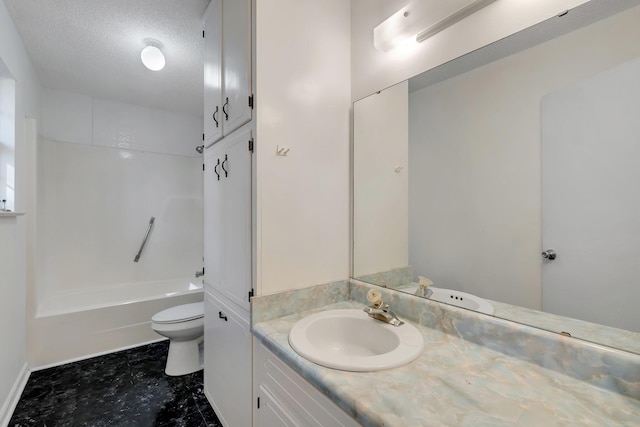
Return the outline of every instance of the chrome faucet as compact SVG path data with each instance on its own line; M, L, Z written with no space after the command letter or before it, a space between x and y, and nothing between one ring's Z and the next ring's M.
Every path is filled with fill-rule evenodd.
M433 293L433 292L429 287L434 284L431 280L426 278L422 276L419 276L419 286L417 290L416 290L414 294L418 296L426 298L430 298Z
M372 289L368 292L367 299L373 304L364 308L364 312L373 318L395 326L400 326L405 323L399 319L390 309L388 304L382 302L380 291Z

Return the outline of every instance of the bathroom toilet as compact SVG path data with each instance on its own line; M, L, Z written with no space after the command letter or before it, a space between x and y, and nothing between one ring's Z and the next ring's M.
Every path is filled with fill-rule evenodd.
M157 333L168 338L170 342L165 371L166 375L175 376L183 375L195 372L203 368L203 359L201 349L204 337L204 302L198 302L171 307L156 314L152 317L152 329Z

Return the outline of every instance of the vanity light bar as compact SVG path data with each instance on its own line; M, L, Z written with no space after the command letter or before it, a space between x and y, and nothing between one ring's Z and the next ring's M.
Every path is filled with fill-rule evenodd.
M420 43L421 42L454 24L462 20L497 0L477 0L473 2L455 12L442 20L416 35L416 41Z

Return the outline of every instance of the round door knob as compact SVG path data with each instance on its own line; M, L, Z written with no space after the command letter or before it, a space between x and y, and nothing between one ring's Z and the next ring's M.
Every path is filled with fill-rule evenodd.
M550 249L543 251L542 254L541 254L543 258L549 260L553 260L555 259L557 255L555 251L553 249Z

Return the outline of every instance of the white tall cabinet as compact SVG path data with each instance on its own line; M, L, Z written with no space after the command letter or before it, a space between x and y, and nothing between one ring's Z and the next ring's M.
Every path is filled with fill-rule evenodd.
M204 211L205 323L205 360L204 377L205 393L219 419L225 427L244 427L252 425L251 337L249 320L250 298L252 294L252 127L250 123L252 112L251 87L251 0L212 0L205 15L203 35L205 39L204 164Z
M211 0L204 19L205 66L204 138L205 152L204 188L205 194L205 393L224 427L247 427L261 424L279 415L265 411L253 412L258 397L252 394L252 344L250 334L250 295L254 292L259 295L348 278L349 111L350 107L349 41L350 0ZM290 148L288 156L277 156L277 148Z
M249 146L252 142L250 130L240 130L205 149L204 191L205 211L204 231L205 235L205 364L204 373L205 393L216 413L225 427L251 426L251 339L249 321L249 301L251 294L251 154Z
M249 322L249 299L252 294L251 265L251 181L252 171L251 130L243 128L205 149L204 185L205 221L204 226L205 240L205 364L204 373L205 393L216 413L225 427L251 426L252 383L251 378L251 338Z

